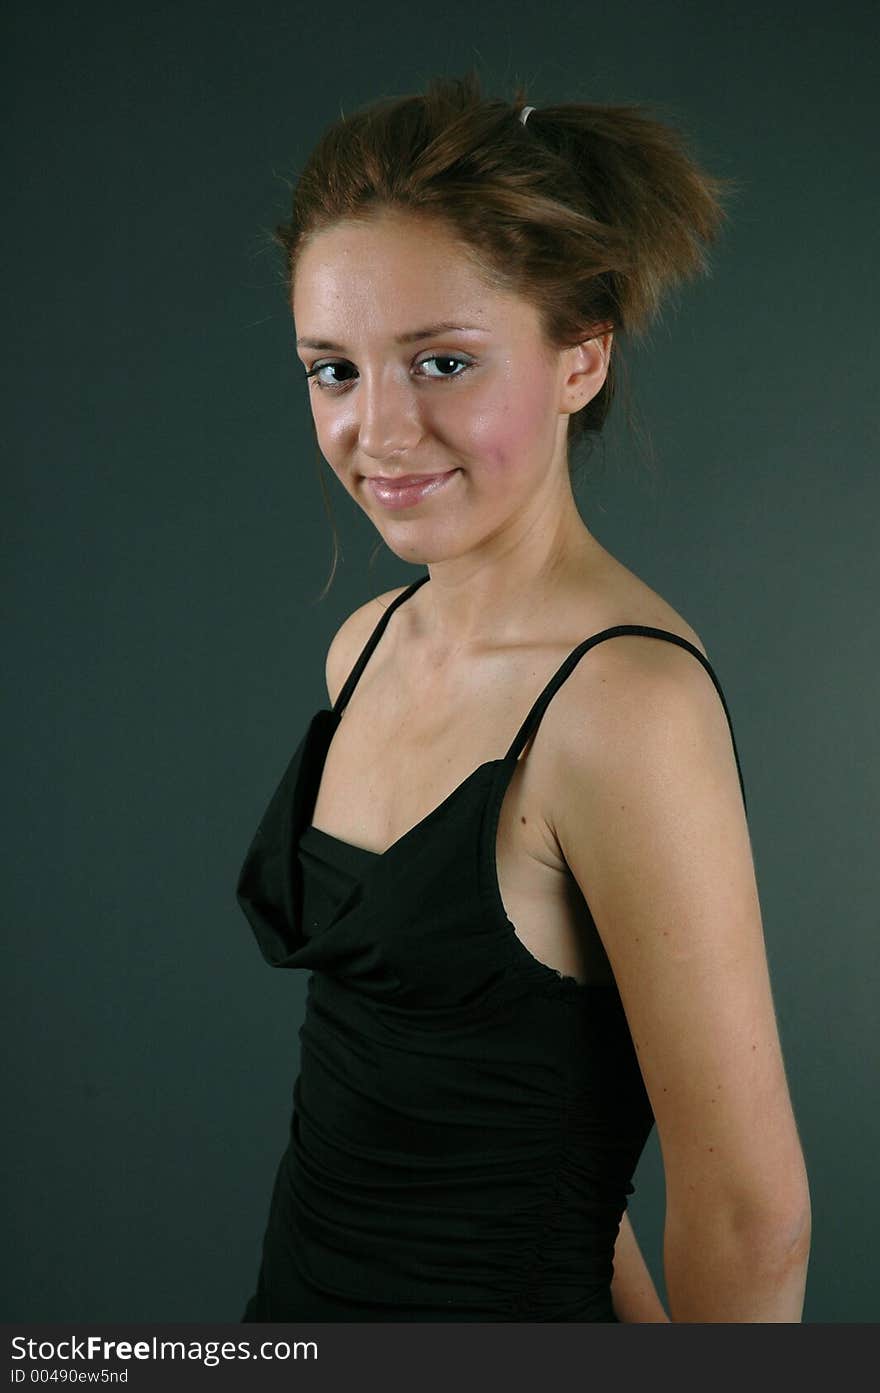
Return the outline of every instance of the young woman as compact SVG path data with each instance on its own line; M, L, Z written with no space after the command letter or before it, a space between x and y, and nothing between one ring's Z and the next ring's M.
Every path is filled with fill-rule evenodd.
M236 894L268 963L310 973L289 1144L276 1173L257 1286L243 1320L800 1321L811 1231L808 1185L775 1022L740 771L727 705L701 640L683 616L602 547L580 518L569 475L572 446L600 430L613 395L615 336L644 329L671 285L698 270L721 221L722 184L697 168L676 132L641 108L575 104L536 108L483 98L475 76L434 80L423 95L379 102L328 129L298 179L290 221L277 229L320 453L394 553L421 574L355 610L330 642L325 669L330 706L315 713L268 806L241 868ZM656 1121L666 1177L664 1264L670 1314L663 1309L625 1212L637 1161Z

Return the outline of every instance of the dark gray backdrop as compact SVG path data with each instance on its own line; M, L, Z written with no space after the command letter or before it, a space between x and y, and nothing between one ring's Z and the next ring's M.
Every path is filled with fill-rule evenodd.
M429 75L479 66L488 90L510 98L517 76L531 80L531 102L656 100L677 111L708 167L745 184L707 280L682 292L646 346L629 349L634 404L655 456L617 414L580 493L585 519L603 544L678 607L702 635L730 704L743 765L778 1019L812 1187L813 1243L805 1321L872 1321L878 1318L877 598L876 89L876 5L540 4L345 5L26 4L6 8L4 269L8 308L4 386L10 431L4 500L7 1029L5 1320L237 1320L254 1281L272 1177L286 1138L305 982L265 966L233 895L238 869L258 819L314 708L324 703L323 658L331 633L353 606L417 573L384 550L371 568L374 534L329 474L346 558L327 600L316 604L330 556L307 399L266 228L286 209L284 183L340 108L420 88ZM655 1133L638 1172L630 1211L662 1293L662 1177Z

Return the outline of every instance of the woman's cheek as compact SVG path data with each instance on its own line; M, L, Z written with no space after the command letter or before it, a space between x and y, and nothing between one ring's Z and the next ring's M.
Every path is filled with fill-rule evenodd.
M523 458L528 459L532 452L535 421L543 418L536 413L547 411L541 393L532 386L523 384L520 390L507 392L490 410L484 412L477 418L472 435L471 451L473 458L482 461L484 467L492 476L510 473Z
M343 432L338 423L333 424L322 420L319 414L315 412L313 419L318 446L324 458L338 478L344 482L345 471L344 462Z

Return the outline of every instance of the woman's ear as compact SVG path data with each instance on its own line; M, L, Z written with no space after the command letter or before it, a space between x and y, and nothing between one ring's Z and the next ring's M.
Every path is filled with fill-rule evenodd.
M601 389L607 377L613 343L613 329L609 328L582 341L566 351L567 371L562 384L562 400L560 409L565 412L574 413L583 408Z

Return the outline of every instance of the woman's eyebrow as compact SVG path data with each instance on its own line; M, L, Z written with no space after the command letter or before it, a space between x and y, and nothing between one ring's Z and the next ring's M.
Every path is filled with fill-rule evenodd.
M415 342L449 332L472 332L485 333L489 331L481 326L458 325L451 322L443 322L406 332L394 338L395 344L405 344ZM325 351L345 351L344 346L325 340L302 337L296 340L297 347L305 347Z

